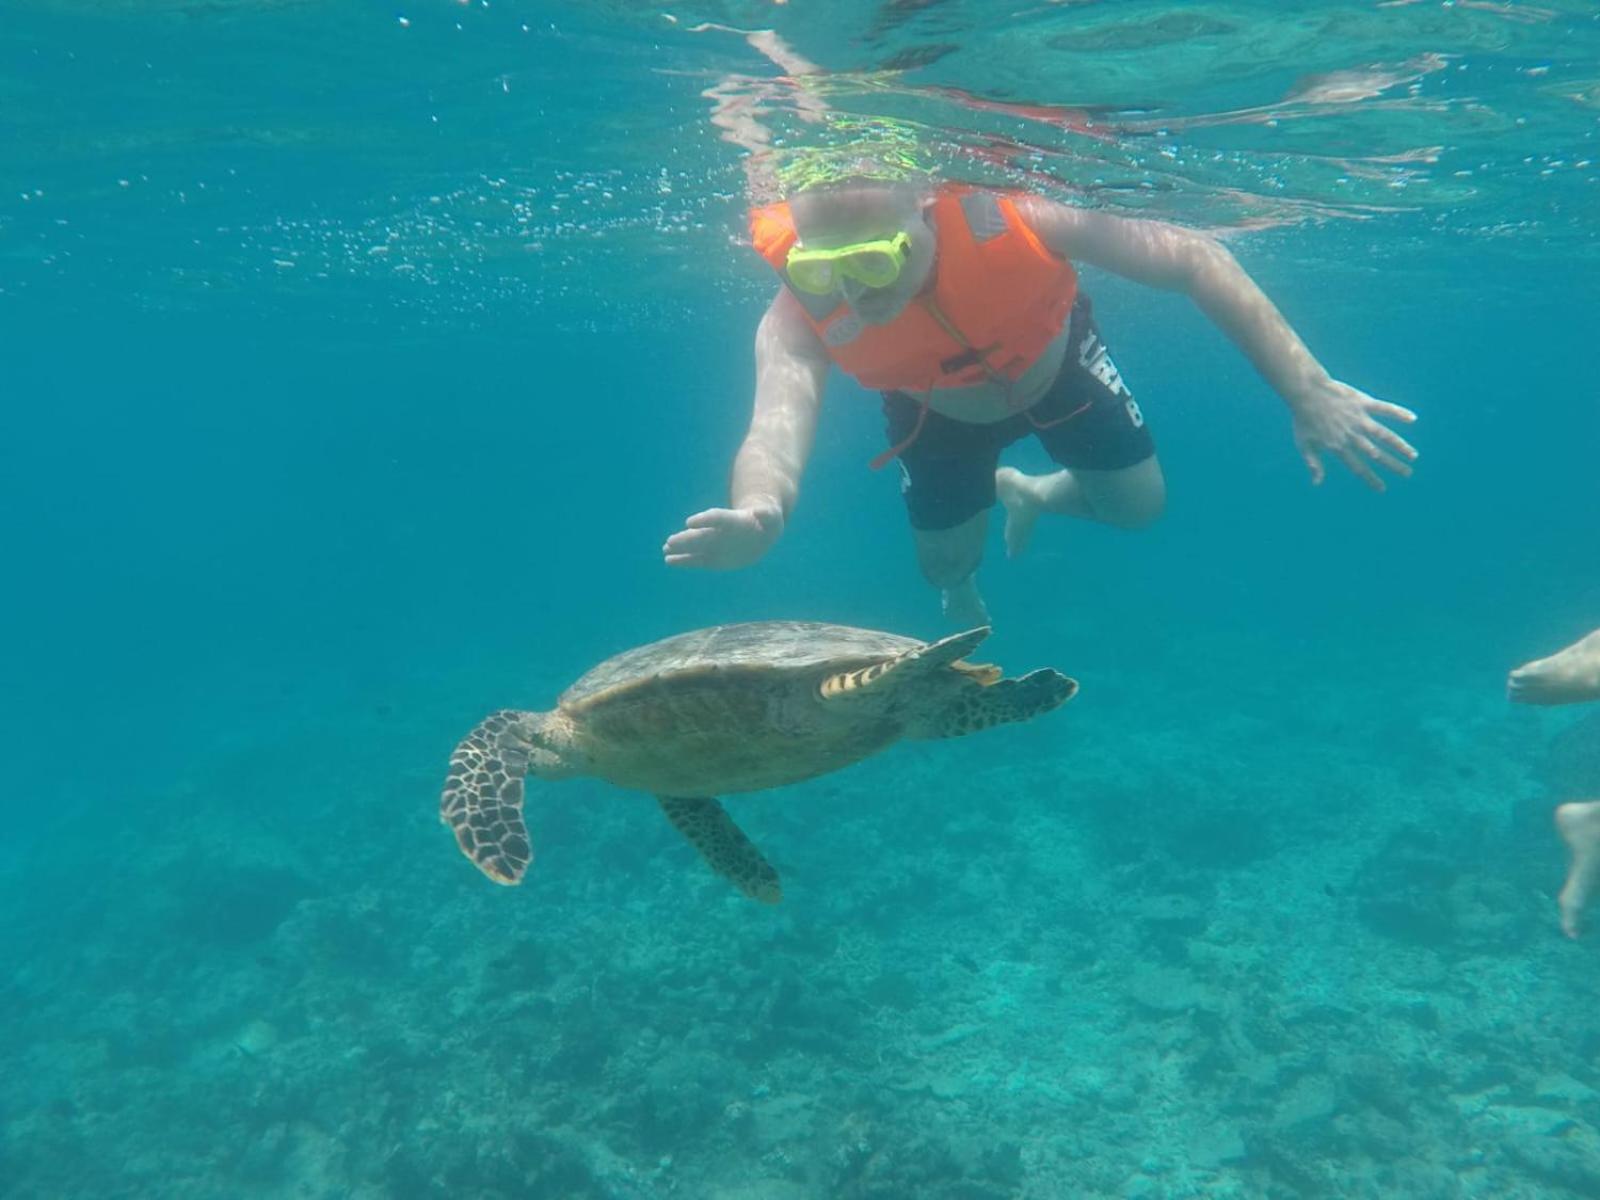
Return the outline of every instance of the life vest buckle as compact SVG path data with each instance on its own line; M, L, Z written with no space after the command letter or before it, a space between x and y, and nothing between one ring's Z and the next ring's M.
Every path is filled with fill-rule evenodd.
M998 342L984 348L969 346L961 352L940 361L939 366L941 373L945 375L953 375L974 366L986 366L987 355L1000 347Z

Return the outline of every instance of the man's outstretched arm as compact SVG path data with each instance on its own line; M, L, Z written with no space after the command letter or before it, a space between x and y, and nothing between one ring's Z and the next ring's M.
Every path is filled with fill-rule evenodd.
M1385 488L1374 464L1406 477L1417 454L1411 445L1384 422L1411 423L1416 415L1404 407L1379 400L1330 376L1272 303L1223 245L1205 234L1159 221L1126 218L1074 208L1031 196L1018 201L1019 207L1052 250L1149 286L1186 293L1247 357L1291 409L1296 443L1316 484L1324 478L1321 453L1332 453L1375 490Z
M771 302L755 338L756 370L755 400L750 427L734 461L730 491L730 507L708 509L688 517L684 528L667 539L662 551L667 565L722 569L744 567L760 559L780 537L798 495L799 480L812 448L830 359L802 315L798 303L785 289Z

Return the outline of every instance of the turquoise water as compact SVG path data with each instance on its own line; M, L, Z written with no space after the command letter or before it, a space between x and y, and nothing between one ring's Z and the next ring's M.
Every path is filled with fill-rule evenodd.
M1600 711L1510 709L1503 674L1600 624L1600 409L1594 380L1600 27L1589 4L844 4L138 4L22 0L0 26L0 524L4 539L0 949L0 1196L938 1198L1600 1196L1600 1028L1595 940L1563 940L1552 901L1564 868L1550 806L1600 789ZM850 770L727 806L784 876L783 904L754 906L706 870L648 800L586 779L533 787L528 807L538 858L520 890L489 885L436 822L450 748L495 707L539 708L605 655L694 626L775 617L839 621L931 638L944 630L908 539L873 397L835 377L793 525L766 562L733 575L668 572L658 548L688 513L719 503L748 412L751 334L772 284L741 239L748 158L713 126L713 88L762 103L777 157L857 131L905 133L946 173L1217 230L1336 377L1418 411L1416 477L1372 495L1339 468L1309 488L1280 401L1186 300L1085 270L1104 335L1153 428L1171 492L1167 516L1139 534L1057 521L1015 562L994 542L981 578L997 627L983 654L1014 672L1055 665L1083 686L1062 712L960 741L903 745ZM770 27L820 72L801 87L735 31ZM804 118L812 99L865 125Z

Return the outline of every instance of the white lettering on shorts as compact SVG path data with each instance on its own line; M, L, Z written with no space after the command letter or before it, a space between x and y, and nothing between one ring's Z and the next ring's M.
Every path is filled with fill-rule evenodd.
M1130 397L1125 403L1125 407L1134 428L1142 428L1144 424L1144 419L1142 411L1136 401Z
M912 482L909 470L902 459L898 461L901 478L901 485L900 489L903 495L909 492Z
M1142 425L1142 416L1137 416L1137 405L1131 405L1131 393L1122 381L1119 372L1108 353L1095 334L1091 332L1085 336L1079 347L1079 364L1114 395L1130 397L1130 415L1135 415L1135 426Z

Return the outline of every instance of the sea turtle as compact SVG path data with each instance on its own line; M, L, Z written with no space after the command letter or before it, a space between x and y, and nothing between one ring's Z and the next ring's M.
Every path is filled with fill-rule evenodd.
M1025 720L1058 707L1076 694L1077 682L1049 668L1006 680L998 667L961 661L990 633L983 626L930 643L888 633L824 623L769 621L715 627L682 634L622 653L596 666L561 695L553 712L498 711L485 719L455 748L441 798L440 819L451 827L462 850L491 880L511 886L521 882L533 855L522 812L525 774L550 779L587 775L656 795L665 814L709 864L748 896L769 903L780 900L779 876L713 797L795 783L860 761L902 738L925 739L961 736L1002 723Z

